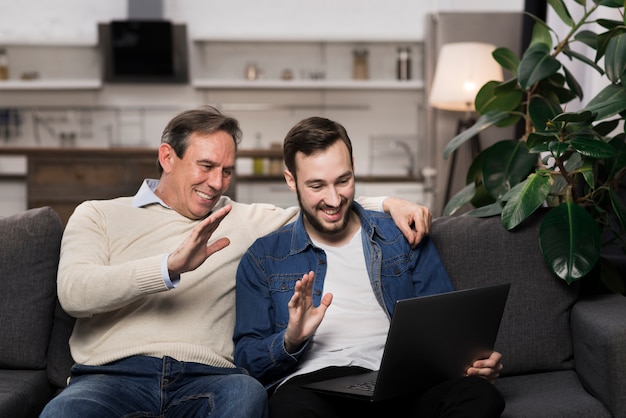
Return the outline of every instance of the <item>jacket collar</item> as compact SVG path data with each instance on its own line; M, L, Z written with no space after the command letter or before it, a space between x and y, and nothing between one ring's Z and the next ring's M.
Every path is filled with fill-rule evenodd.
M304 226L304 216L302 212L298 218L293 224L292 233L290 254L296 254L305 251L308 246L314 247L314 246ZM352 208L360 219L362 231L372 240L376 234L384 239L384 231L375 223L375 219L358 203L354 201L352 204Z

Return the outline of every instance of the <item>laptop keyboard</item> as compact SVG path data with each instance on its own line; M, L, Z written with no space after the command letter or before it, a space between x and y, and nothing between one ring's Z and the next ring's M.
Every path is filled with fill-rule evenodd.
M361 390L367 392L373 392L374 390L375 385L376 381L374 380L369 380L371 381L360 382L360 383L348 385L347 388L350 389Z

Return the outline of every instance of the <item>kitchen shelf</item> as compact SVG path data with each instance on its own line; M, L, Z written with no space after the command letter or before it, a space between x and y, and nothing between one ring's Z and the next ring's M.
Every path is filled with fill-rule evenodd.
M0 81L0 90L19 90L23 91L30 90L96 90L102 88L102 83L100 80L82 79L69 79L39 80L6 80Z
M197 89L232 90L337 90L418 92L424 89L422 71L423 41L415 39L354 39L294 38L288 39L268 37L264 38L218 37L212 38L197 38L193 40L195 61L191 85ZM399 48L410 48L411 76L409 80L398 80L396 64ZM366 51L367 71L365 79L354 79L354 55L356 51ZM248 79L250 66L256 67L253 79ZM288 79L282 78L289 73Z

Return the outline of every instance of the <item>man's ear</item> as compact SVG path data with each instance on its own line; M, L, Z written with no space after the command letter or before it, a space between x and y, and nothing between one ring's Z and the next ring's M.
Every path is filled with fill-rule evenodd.
M169 144L165 143L161 143L158 150L158 158L161 165L165 173L169 173L172 168L172 163L175 157L176 157L175 153L173 149Z
M295 192L296 190L296 182L295 178L292 173L288 170L284 170L284 176L287 184L290 189Z

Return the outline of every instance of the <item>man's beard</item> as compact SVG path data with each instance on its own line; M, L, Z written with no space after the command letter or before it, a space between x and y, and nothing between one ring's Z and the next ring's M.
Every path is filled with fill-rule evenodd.
M326 234L330 235L339 234L346 230L347 227L350 220L350 216L346 216L345 215L338 228L327 228L316 218L315 214L308 211L302 203L300 195L299 190L296 190L298 202L303 215L309 223L314 229L320 233ZM342 197L341 205L346 205L349 199Z

